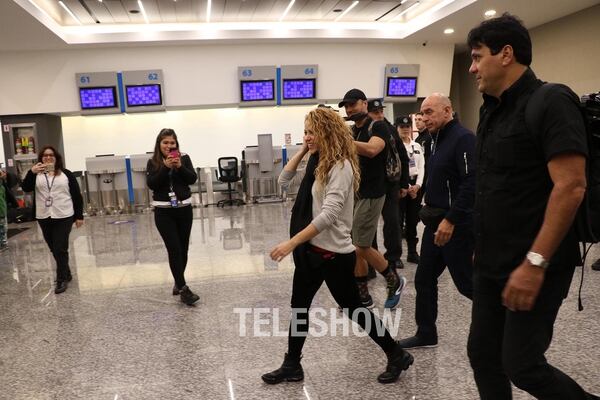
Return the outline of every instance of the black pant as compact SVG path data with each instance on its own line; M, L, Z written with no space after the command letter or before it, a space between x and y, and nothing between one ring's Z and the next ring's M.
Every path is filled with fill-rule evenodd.
M399 200L399 223L401 227L404 224L406 232L405 239L406 239L409 251L412 249L416 250L416 246L418 241L417 236L417 225L419 221L418 214L422 195L418 194L415 200L408 195ZM411 179L411 185L415 185L416 181ZM400 250L400 255L402 254L402 250Z
M44 219L38 219L38 222L42 231L44 238L57 264L57 271L56 280L60 282L63 281L67 281L71 276L71 272L69 266L69 237L73 223L73 217L69 217L65 218L55 219L50 218Z
M155 208L155 224L165 244L168 254L170 268L177 287L181 288L186 285L184 274L187 263L189 242L193 219L193 213L191 205L177 208Z
M402 232L400 228L400 221L398 211L398 193L400 189L397 185L388 185L384 205L382 211L384 244L386 251L384 255L385 259L389 261L395 261L399 260L402 254L402 248L401 244L402 240ZM377 249L376 243L377 239L376 234L374 240L375 245L373 247Z
M334 259L326 261L318 268L308 270L306 267L296 267L293 279L292 297L291 301L292 315L288 340L288 353L293 357L300 357L309 328L308 311L314 297L324 280L336 302L343 308L348 310L348 315L352 316L355 310L362 309L357 314L356 322L364 329L369 318L369 336L386 352L393 351L395 344L387 329L383 330L383 335L379 336L377 326L381 327L382 322L368 309L362 307L358 289L354 276L354 268L357 255L353 252L348 254L337 254ZM295 323L297 334L293 335L292 328Z
M471 300L473 291L472 284L472 260L474 245L473 234L471 229L456 226L449 242L441 248L434 244L434 230L429 227L425 227L422 240L420 261L415 275L416 303L415 317L418 328L417 335L427 339L437 339L436 321L438 312L438 279L447 266L458 291Z
M474 292L471 327L468 343L468 354L481 400L512 400L511 383L540 400L574 400L590 398L576 382L559 370L548 364L544 354L551 343L554 323L561 304L569 289L573 274L574 268L567 268L559 271L548 271L539 295L532 310L528 312L512 312L502 305L502 292L506 283L506 279L494 279L475 274L474 281Z

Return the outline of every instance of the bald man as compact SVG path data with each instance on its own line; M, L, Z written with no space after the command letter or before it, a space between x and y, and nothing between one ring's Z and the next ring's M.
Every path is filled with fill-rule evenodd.
M421 254L415 277L416 299L415 316L418 329L416 335L400 341L402 348L433 347L437 346L438 336L436 325L438 293L438 279L447 266L458 291L467 298L472 299L472 260L474 245L472 222L472 213L475 195L475 135L453 118L452 104L447 97L439 93L434 93L423 101L421 108L424 123L433 136L432 152L428 161L427 169L428 179L426 184L425 205L420 212L421 219L425 225L421 247Z

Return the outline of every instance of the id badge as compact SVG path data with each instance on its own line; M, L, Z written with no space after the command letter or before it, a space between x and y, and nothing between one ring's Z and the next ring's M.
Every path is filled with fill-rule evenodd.
M175 192L169 192L169 195L171 207L177 207L178 205L178 201Z
M51 207L53 203L53 199L52 197L48 197L47 199L46 197L45 203L45 207Z
M409 161L409 167L412 168L416 168L416 160L414 158L410 158Z

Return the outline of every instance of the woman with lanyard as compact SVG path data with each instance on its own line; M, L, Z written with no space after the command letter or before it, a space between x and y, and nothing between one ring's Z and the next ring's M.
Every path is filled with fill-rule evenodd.
M407 257L407 262L419 264L419 256L416 249L418 241L417 234L418 214L421 197L420 192L423 182L425 170L425 160L423 151L421 145L412 139L412 123L411 118L407 116L396 118L396 126L400 137L403 142L409 157L409 184L408 195L400 200L400 225L404 224L406 232L405 236L408 248Z
M308 332L308 310L318 289L325 282L338 305L362 327L369 326L368 334L386 353L388 361L386 370L377 378L380 383L390 383L396 381L402 371L407 369L413 362L413 357L399 346L369 309L362 307L358 288L354 276L356 254L350 235L353 216L354 196L359 187L360 173L357 155L351 134L344 121L334 110L323 108L318 108L308 113L305 119L304 146L286 165L279 178L280 186L287 187L291 183L300 162L306 154L310 155L292 211L290 226L290 239L279 244L271 252L270 257L278 262L292 252L295 266L291 297L292 317L288 339L288 351L280 368L262 376L264 382L274 384L286 381L303 381L304 375L300 362L302 349Z
M55 293L59 294L65 291L72 276L69 266L69 236L74 222L77 228L83 226L83 200L77 180L71 172L63 167L63 159L53 146L44 146L38 155L38 162L27 173L22 183L22 189L26 192L33 192L33 204L34 215L39 224L46 242L56 262L57 268Z
M199 296L193 293L187 285L184 277L188 256L188 250L193 218L191 203L191 192L189 186L195 182L197 177L189 156L179 152L179 145L176 133L171 129L162 129L156 139L153 157L147 162L147 185L153 192L153 200L155 223L167 249L170 267L175 283L172 294L179 295L182 302L188 305L192 305L199 300Z

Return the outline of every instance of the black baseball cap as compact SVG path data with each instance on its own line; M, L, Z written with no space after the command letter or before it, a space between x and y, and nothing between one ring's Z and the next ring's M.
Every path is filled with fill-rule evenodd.
M349 90L344 96L342 101L338 104L338 107L343 107L347 104L352 104L358 101L358 100L362 100L366 101L367 99L366 94L365 96L364 92L359 89L354 88L354 89Z
M367 108L368 112L372 112L377 110L385 108L385 106L383 104L383 99L379 98L377 99L372 99L368 101L368 105Z
M410 116L401 116L395 119L395 126L412 126L412 120Z

